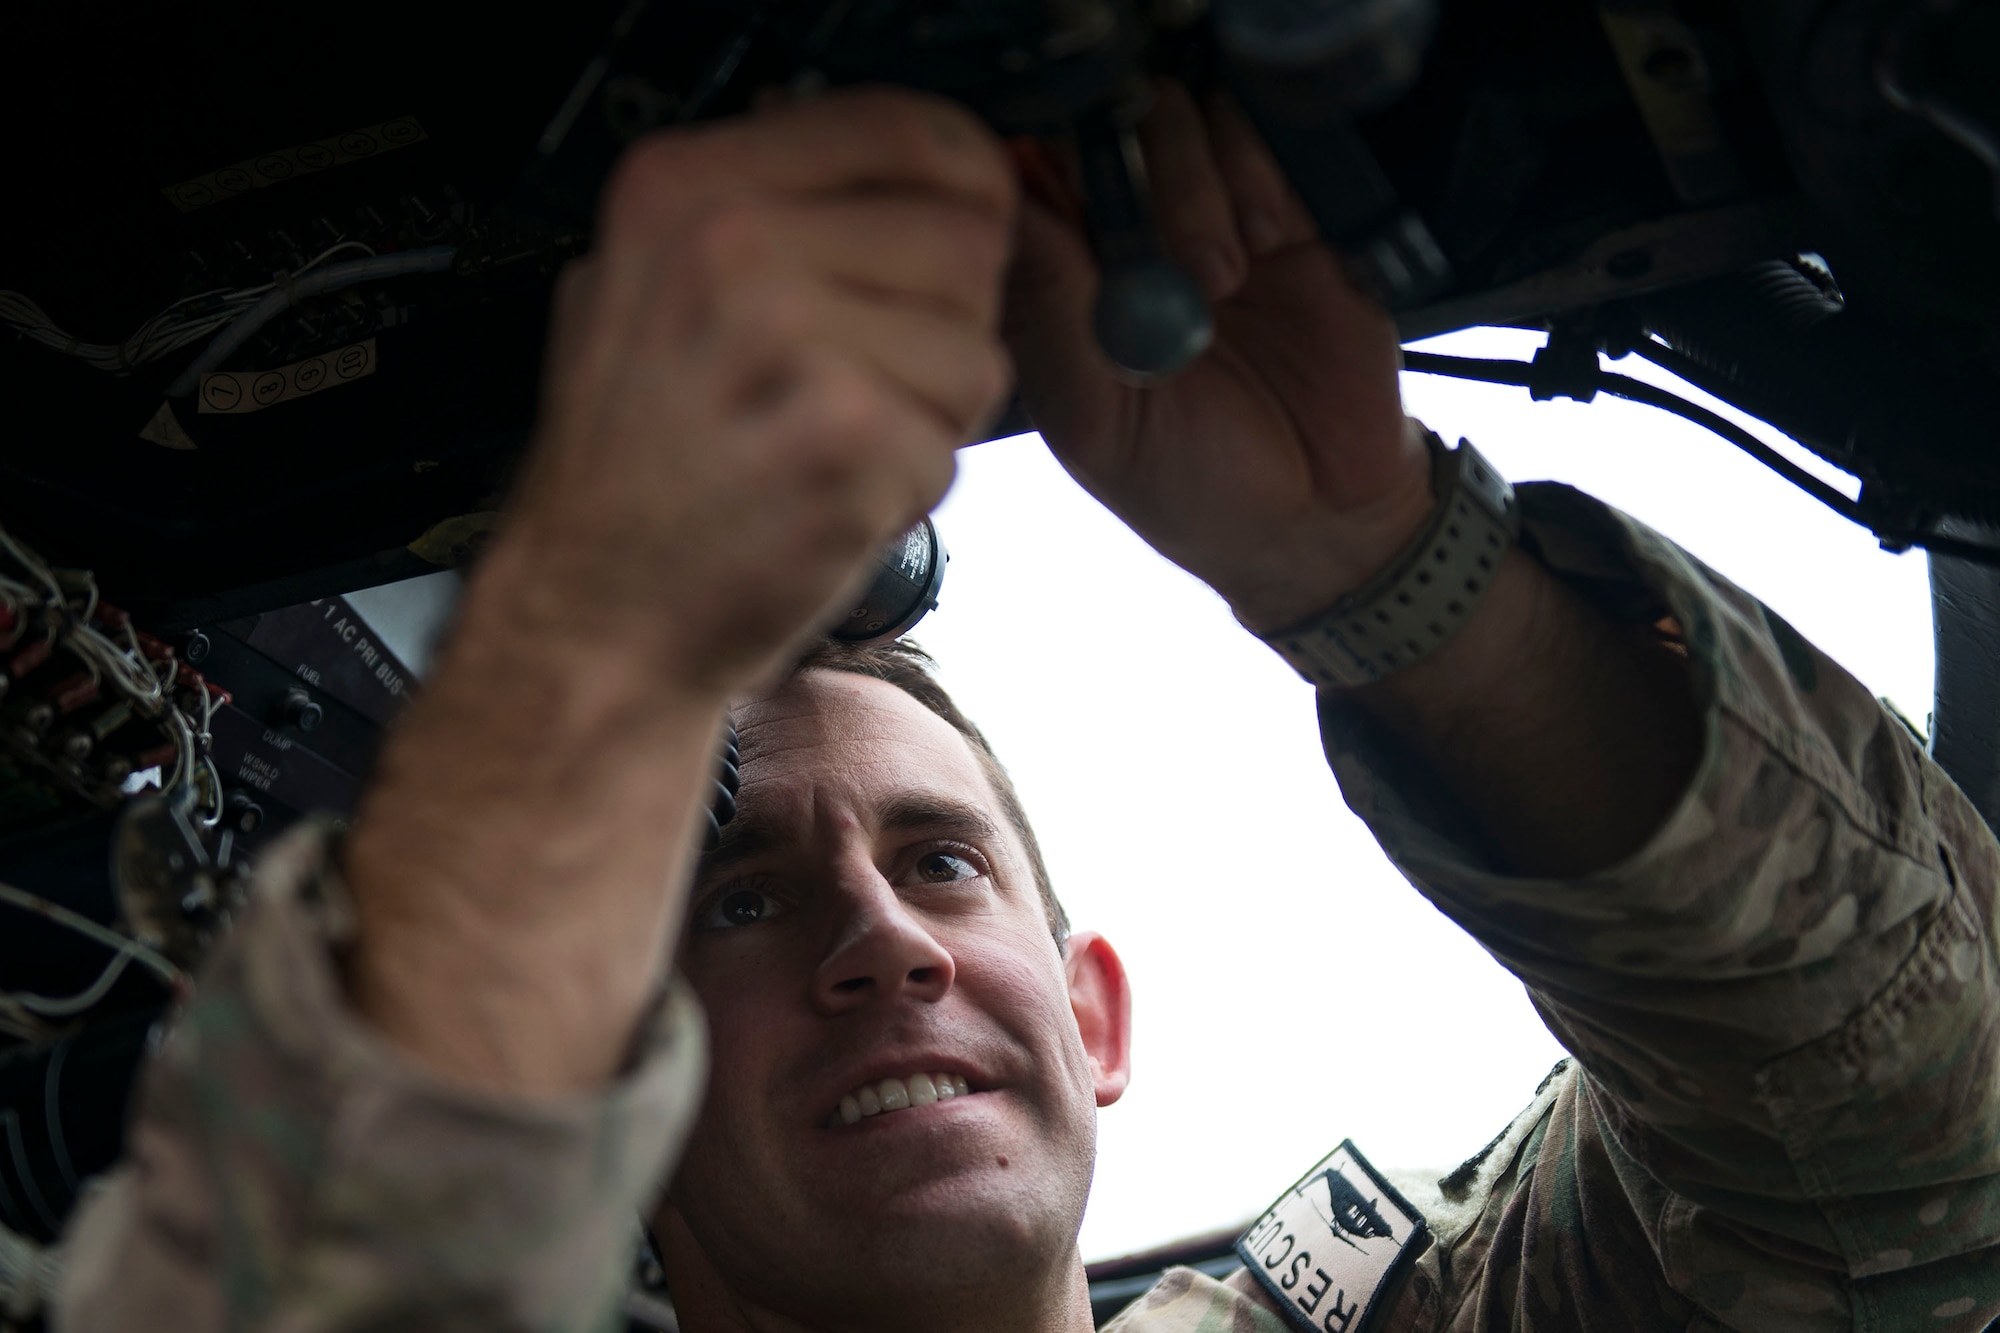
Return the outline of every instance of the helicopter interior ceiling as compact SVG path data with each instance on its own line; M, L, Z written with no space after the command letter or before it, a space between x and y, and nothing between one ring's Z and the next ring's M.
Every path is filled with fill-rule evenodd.
M1333 5L1250 0L584 0L540 9L418 5L387 24L326 7L174 2L139 7L82 1L13 9L1 23L19 64L6 83L10 207L0 214L0 397L8 406L0 517L54 560L84 566L161 631L450 565L471 556L530 427L548 287L561 262L587 245L593 191L619 147L648 128L730 112L765 85L877 80L929 87L963 98L1005 132L1069 139L1089 171L1093 138L1122 133L1138 72L1230 85L1250 106L1310 207L1414 338L1480 323L1548 328L1551 343L1536 365L1471 371L1577 397L1600 388L1597 352L1638 352L1775 425L1861 481L1847 512L1893 545L1946 546L2000 514L1993 400L2000 383L2000 100L1987 73L2000 62L2000 6L1903 0L1378 0ZM1116 178L1089 192L1104 229L1145 230L1144 211L1120 217ZM1326 44L1334 20L1377 27L1361 55Z

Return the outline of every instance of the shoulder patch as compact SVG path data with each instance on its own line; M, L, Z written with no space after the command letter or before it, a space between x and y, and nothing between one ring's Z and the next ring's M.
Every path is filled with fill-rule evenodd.
M1372 1167L1350 1141L1345 1141L1283 1194L1235 1244L1238 1255L1294 1328L1304 1333L1365 1333L1407 1266L1427 1246L1430 1235L1425 1219Z

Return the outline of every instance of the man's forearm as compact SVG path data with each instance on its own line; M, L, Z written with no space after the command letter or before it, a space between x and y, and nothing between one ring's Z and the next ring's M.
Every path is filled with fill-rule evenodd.
M2000 1029L2000 991L1992 964L1998 847L1978 814L1871 692L1765 607L1634 521L1564 486L1521 487L1523 520L1559 589L1585 589L1588 603L1631 607L1578 637L1527 635L1528 643L1596 645L1605 678L1582 681L1565 657L1529 654L1537 684L1580 689L1574 700L1524 704L1473 659L1470 680L1450 678L1453 657L1480 648L1470 635L1421 674L1384 682L1372 697L1323 699L1328 755L1349 802L1424 896L1523 981L1552 1031L1582 1062L1573 1134L1550 1132L1537 1171L1569 1188L1572 1173L1604 1236L1642 1237L1682 1293L1708 1301L1717 1272L1731 1275L1722 1314L1744 1329L1792 1323L1808 1292L1820 1327L1849 1327L1855 1308L1877 1311L1881 1327L1985 1328L1995 1316L1992 1271L1998 1082L1984 1075ZM1698 713L1696 769L1678 793L1668 762L1635 775L1629 753L1675 737L1670 700L1691 698ZM1584 859L1574 830L1541 822L1638 816L1646 790L1671 810L1650 830L1643 820ZM1599 635L1669 610L1682 631L1685 660L1639 641L1637 665ZM1421 764L1400 762L1419 747L1475 808L1498 852L1432 798ZM1646 1165L1642 1180L1598 1166L1595 1184L1572 1147L1595 1139ZM1575 751L1568 716L1605 730L1602 746ZM1663 660L1681 679L1678 694L1643 687ZM1583 887L1521 876L1593 868ZM1944 1200L1918 1218L1909 1200Z
M429 694L389 744L346 849L344 866L356 900L359 936L346 970L356 1003L390 1038L435 1069L495 1089L542 1094L592 1086L615 1072L636 1022L658 993L684 893L682 877L711 781L723 700L683 697L637 669L641 658L528 635L506 624L506 569L488 568Z
M1640 849L1686 791L1701 753L1700 723L1684 661L1637 628L1616 625L1526 553L1510 551L1484 602L1458 635L1430 657L1352 695L1422 757L1475 817L1518 874L1566 878L1605 869Z
M570 264L556 293L540 420L500 539L475 581L464 618L428 694L388 746L346 852L360 928L350 976L357 1002L392 1037L437 1067L498 1088L546 1092L592 1085L610 1073L663 975L727 698L784 665L803 635L835 614L872 553L943 497L959 446L1005 392L1008 365L996 324L1017 188L1002 144L966 110L933 96L884 90L849 90L740 121L646 136L621 158L600 199L591 255Z

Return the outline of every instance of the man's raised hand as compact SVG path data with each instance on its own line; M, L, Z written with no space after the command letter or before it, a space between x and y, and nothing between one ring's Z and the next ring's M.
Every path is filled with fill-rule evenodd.
M1411 536L1431 507L1428 455L1402 411L1397 383L1399 352L1393 321L1352 287L1269 153L1238 108L1220 97L1201 108L1179 84L1161 82L1141 134L1165 247L1192 273L1216 310L1216 343L1201 359L1163 383L1140 388L1121 379L1093 342L1089 315L1097 284L1095 267L1058 182L1041 182L1022 212L1020 252L1010 283L1007 324L1029 410L1056 455L1080 482L1166 556L1215 587L1254 630L1273 631L1319 612L1374 573Z
M1217 310L1215 346L1175 378L1144 389L1121 381L1091 342L1089 316L1097 276L1078 230L1065 220L1059 182L1040 183L1024 212L1006 319L1028 407L1056 455L1082 483L1156 548L1222 593L1248 628L1266 634L1314 619L1389 563L1434 508L1428 450L1400 406L1398 341L1392 319L1353 287L1243 113L1223 97L1200 108L1180 86L1164 82L1142 134L1166 247L1194 273ZM1574 875L1610 866L1643 845L1686 789L1702 745L1684 665L1649 628L1615 625L1520 550L1511 550L1466 625L1434 654L1353 693L1448 784L1512 865L1525 874Z
M564 276L545 379L544 415L532 467L521 483L508 540L532 553L544 613L565 629L626 644L641 626L669 681L726 690L741 685L818 622L874 550L937 503L953 475L953 453L986 420L1011 382L1011 365L995 331L1017 197L1012 173L996 139L961 107L917 94L859 90L702 129L657 135L629 151L606 189L595 252Z
M723 708L822 624L875 551L938 501L952 477L953 455L993 410L1012 375L996 326L1015 213L1015 177L997 141L966 111L928 96L864 90L643 141L626 154L605 192L595 250L565 273L557 299L538 433L498 538L471 580L457 626L424 693L385 747L345 851L360 929L347 976L359 1007L396 1043L431 1066L483 1086L542 1093L592 1085L613 1073L663 976L683 914L684 873L711 787Z

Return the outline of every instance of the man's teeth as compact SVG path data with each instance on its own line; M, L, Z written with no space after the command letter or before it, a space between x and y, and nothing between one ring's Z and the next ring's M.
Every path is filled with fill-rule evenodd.
M968 1081L961 1075L919 1073L908 1079L888 1078L864 1086L842 1098L830 1124L850 1124L879 1114L928 1105L971 1093Z

